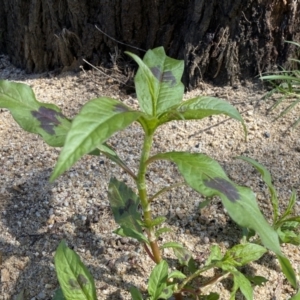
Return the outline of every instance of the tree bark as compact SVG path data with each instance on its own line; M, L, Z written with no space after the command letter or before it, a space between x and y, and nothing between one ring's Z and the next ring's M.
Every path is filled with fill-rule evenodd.
M131 45L145 50L163 45L168 55L185 61L185 72L183 80L188 88L196 87L201 80L209 80L217 84L234 84L243 79L251 78L263 72L276 70L279 66L288 67L288 58L297 55L295 47L283 41L300 41L300 5L297 0L176 0L65 0L0 0L0 52L8 54L14 64L31 72L42 72L59 68L79 68L83 58L96 65L102 64L108 67L121 51L127 50L143 55L143 51L138 51L126 45ZM120 44L111 39L107 35L125 44ZM96 29L95 24L99 27L107 36ZM130 60L123 54L122 59Z

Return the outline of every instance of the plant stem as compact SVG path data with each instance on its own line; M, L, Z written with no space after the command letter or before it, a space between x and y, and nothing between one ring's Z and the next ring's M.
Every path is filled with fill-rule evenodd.
M155 262L155 260L152 254L147 246L147 245L148 244L144 243L144 248L147 253L151 259Z
M153 230L151 225L152 221L152 213L150 203L147 196L146 183L146 174L147 166L146 162L149 157L153 139L153 132L147 133L149 132L145 131L144 145L142 150L139 169L137 177L137 185L140 199L143 210L144 217L144 221L147 229L146 230L150 244L154 260L157 264L161 261L161 255L160 250L158 246L154 230Z
M195 272L195 273L188 277L179 285L177 290L180 291L182 291L187 284L191 281L197 277L202 273L214 267L214 265L208 265L201 269Z

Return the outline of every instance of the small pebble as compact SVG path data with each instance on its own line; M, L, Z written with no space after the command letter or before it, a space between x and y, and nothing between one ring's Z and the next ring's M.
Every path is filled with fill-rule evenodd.
M205 244L209 244L210 241L208 237L206 235L204 238L204 242Z
M1 270L1 278L2 282L9 282L10 280L10 274L8 270L4 268L4 269Z
M178 207L176 209L176 214L179 219L183 219L185 216L184 212Z
M265 132L264 135L265 138L269 138L270 137L270 133L269 132Z
M42 300L46 298L46 296L44 292L42 292L44 291L40 292L37 296L38 299Z

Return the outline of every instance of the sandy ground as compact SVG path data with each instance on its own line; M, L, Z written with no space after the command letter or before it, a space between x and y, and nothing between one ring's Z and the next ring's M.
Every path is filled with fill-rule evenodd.
M2 254L0 299L13 299L22 294L24 299L50 299L58 286L53 261L54 253L61 239L65 239L72 248L76 250L95 278L98 299L131 299L127 291L132 284L144 290L147 286L147 275L154 266L140 245L130 239L121 238L111 232L117 227L113 219L107 198L107 184L112 175L134 187L132 180L114 164L104 157L84 157L54 183L47 182L57 159L60 149L48 147L39 137L22 131L14 121L8 111L1 109L0 114L0 250ZM236 87L216 87L203 83L200 88L186 94L185 99L200 95L211 95L225 99L237 107L245 119L249 131L248 142L244 138L242 127L239 123L221 116L209 118L199 122L175 122L163 126L155 136L153 152L174 150L206 153L219 161L231 179L238 183L252 188L256 193L259 204L266 216L270 218L271 210L267 189L257 172L253 168L234 157L238 155L245 155L255 159L266 166L271 172L275 186L279 193L282 209L286 207L292 189L300 194L300 126L291 132L288 127L300 116L300 109L296 108L285 118L272 122L278 111L267 115L267 109L273 103L274 99L257 103L265 92L259 83L244 82ZM211 204L200 211L198 205L204 198L188 188L180 188L160 197L153 205L154 214L168 216L167 224L174 232L163 236L162 242L175 240L184 244L203 262L208 255L210 246L217 243L224 251L238 242L242 231L230 221L219 199L214 199ZM83 104L96 97L107 96L120 99L129 106L137 107L135 93L125 94L118 81L94 71L76 73L27 75L9 64L3 56L0 65L0 78L24 82L32 87L39 101L54 103L62 108L64 115L74 116ZM267 255L243 270L247 273L264 276L270 280L264 286L255 288L254 299L289 299L294 292L279 271L278 264L272 254ZM143 134L137 123L114 136L109 142L131 168L136 170ZM149 171L149 190L152 194L164 185L182 180L173 165L165 163L153 165ZM299 273L300 261L300 252L298 247L283 244L283 251L289 257L295 270ZM229 299L230 279L217 284L212 290L220 293L220 299ZM295 213L300 214L300 203L298 199ZM165 257L172 257L172 253L166 250Z

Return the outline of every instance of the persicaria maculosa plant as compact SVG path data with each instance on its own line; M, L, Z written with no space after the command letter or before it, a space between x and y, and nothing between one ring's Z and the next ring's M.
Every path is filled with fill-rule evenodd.
M24 130L38 134L50 145L56 147L63 147L52 175L51 182L57 178L84 155L104 155L115 162L135 180L138 193L136 193L124 183L112 177L109 184L108 196L114 217L119 226L115 233L132 238L143 244L146 252L154 262L155 266L149 278L148 287L148 299L169 299L172 295L176 299L183 299L184 295L200 299L218 299L218 295L211 293L209 298L199 298L205 285L194 284L195 280L209 269L217 268L222 270L222 276L209 280L208 285L230 275L233 277L232 299L239 288L247 299L252 299L252 282L241 273L237 268L261 257L269 249L277 255L283 271L292 285L296 287L295 274L287 258L282 254L277 233L267 222L260 211L253 192L248 188L238 186L229 179L219 164L208 156L200 153L174 152L158 153L151 157L150 153L154 136L158 127L174 120L199 120L213 115L224 114L240 122L247 133L242 117L234 107L225 101L214 97L202 96L183 101L184 87L181 81L184 63L166 56L163 47L147 51L143 60L131 53L126 53L136 61L139 66L135 79L136 94L139 102L140 110L134 110L118 100L106 97L101 97L86 103L72 121L66 118L56 105L37 102L31 88L23 84L0 81L0 107L9 109L14 118ZM186 184L206 197L219 196L230 217L243 228L251 229L260 236L261 245L251 243L244 239L244 243L234 246L223 255L217 246L212 247L211 253L205 265L200 267L194 261L190 252L177 242L158 244L158 237L169 229L161 226L166 217L152 215L151 204L159 194L171 190L172 186L162 189L152 196L148 194L146 175L148 166L156 160L167 160L176 164ZM58 248L55 257L55 265L61 288L56 294L57 300L63 294L64 299L96 299L95 285L92 277L77 255L62 242ZM106 142L115 133L126 128L133 122L139 123L144 130L144 140L137 174L126 165ZM180 269L170 272L167 261L163 257L164 248L172 248L181 266ZM133 299L144 299L142 293L133 286L130 291ZM142 214L138 210L138 206L142 206Z

